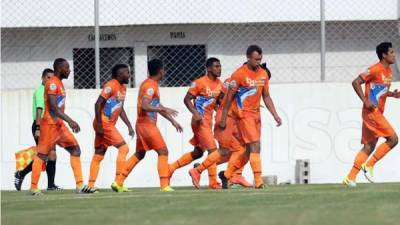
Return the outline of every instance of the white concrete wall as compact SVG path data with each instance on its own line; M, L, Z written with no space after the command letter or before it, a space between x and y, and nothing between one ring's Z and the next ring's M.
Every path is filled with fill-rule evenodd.
M257 22L320 21L320 0L314 0L267 0L187 0L166 0L162 1L156 0L100 0L100 25L110 26L152 24L188 24L211 23L236 23ZM94 0L71 0L67 1L57 0L47 1L3 0L1 22L3 27L48 27L93 26L94 22ZM398 0L326 0L326 20L330 21L345 20L395 20L399 18L398 9Z
M283 121L282 127L276 128L273 120L265 108L262 108L262 149L263 175L278 175L280 183L289 179L294 181L294 168L296 159L311 159L311 183L336 183L341 181L351 167L354 156L360 148L361 122L361 103L353 91L350 83L305 83L301 84L271 84L271 94ZM14 152L34 144L31 134L31 100L32 90L20 90L16 91L2 91L1 132L1 189L13 189L13 173L15 169ZM94 132L91 125L94 116L93 105L99 93L97 90L67 90L66 112L80 124L81 132L76 137L82 148L82 158L84 179L88 179L90 162L93 152ZM183 153L191 151L192 147L188 142L192 135L190 127L190 114L183 104L183 98L187 88L161 88L161 100L164 105L178 109L180 113L177 119L184 127L184 134L177 134L173 127L164 119L159 119L159 126L170 151L169 163L175 160ZM127 186L140 187L158 186L158 180L156 168L156 152L149 152L144 160L140 163L127 180ZM376 178L378 182L392 182L400 180L400 173L397 166L400 162L400 148L397 147L376 165ZM58 158L56 182L63 187L70 188L74 186L73 175L69 165L69 157L65 150L57 148ZM108 187L114 179L115 169L116 149L110 148L102 164L97 187ZM385 115L396 131L400 132L400 124L398 118L400 111L400 100L390 99L387 103ZM128 89L126 101L126 109L130 119L133 123L136 118L136 109L137 89ZM191 184L187 171L192 165L176 171L171 184L174 186ZM134 152L135 140L129 141L127 131L120 120L117 125L123 135L129 143L130 155ZM247 178L252 180L251 169L247 166L244 173ZM44 172L39 186L44 188L46 184L46 176ZM24 189L28 188L30 181L29 175L23 185ZM207 184L207 177L206 172L202 178L202 183ZM392 89L400 87L400 83L394 83ZM361 174L358 181L365 182ZM222 165L219 169L226 167Z
M267 23L262 24L189 25L147 26L101 27L101 34L115 34L118 40L101 42L101 47L134 47L134 61L136 84L140 82L146 74L147 62L147 46L154 45L179 45L202 44L206 45L208 57L215 56L221 59L224 77L230 75L237 65L246 61L245 52L248 45L257 44L264 49L264 59L268 64L274 76L273 82L313 82L320 81L320 57L319 30L318 23ZM5 29L2 34L2 63L1 72L2 88L8 89L21 88L34 88L40 80L40 73L46 67L51 67L54 59L58 57L65 57L69 62L73 71L73 57L72 52L74 48L94 48L94 42L88 40L88 35L93 33L93 28L49 28L47 29ZM334 23L327 25L327 36L326 75L327 81L349 81L356 74L364 70L370 65L376 62L375 45L384 40L392 41L396 49L400 49L400 38L399 33L393 32L395 22L373 22L346 22ZM185 32L185 39L170 39L170 32ZM68 88L73 88L73 72L71 78L65 84Z

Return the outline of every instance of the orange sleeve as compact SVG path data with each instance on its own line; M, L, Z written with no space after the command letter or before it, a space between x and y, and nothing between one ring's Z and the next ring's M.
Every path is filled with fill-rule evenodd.
M192 82L191 86L188 91L188 93L189 93L194 96L197 96L199 93L199 84L198 80L196 80Z
M142 91L141 89L142 95L142 97L146 97L150 99L152 99L156 91L156 87L153 87L155 86L147 83L142 86Z
M241 83L241 76L239 72L234 72L236 73L232 74L230 83L229 88L234 91L237 91Z
M367 70L368 71L360 75L361 79L365 81L366 82L368 82L372 80L376 77L378 73L377 74L377 69L375 67L371 67Z
M52 81L46 83L45 91L46 90L47 90L47 94L58 95L59 93L60 88L58 83L53 80L50 80Z
M102 91L101 92L100 96L101 96L106 99L109 99L112 95L115 90L114 86L112 84L108 83L107 82L104 86Z

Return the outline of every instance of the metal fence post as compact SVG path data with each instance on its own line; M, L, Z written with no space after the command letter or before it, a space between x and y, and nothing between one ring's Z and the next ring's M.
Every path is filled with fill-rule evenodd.
M325 33L325 0L320 0L320 13L321 39L321 54L320 58L321 68L321 80L322 82L325 81L326 77L325 76L325 56L326 52Z
M99 0L94 0L94 5L95 9L94 10L95 14L94 18L95 22L95 36L94 34L95 42L95 75L96 89L99 89L100 87L100 45L99 18Z

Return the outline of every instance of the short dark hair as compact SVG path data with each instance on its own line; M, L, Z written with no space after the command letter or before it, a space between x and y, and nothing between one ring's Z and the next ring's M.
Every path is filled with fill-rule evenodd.
M376 48L376 53L380 61L381 60L383 59L383 54L388 54L389 50L389 48L392 48L392 43L390 42L383 42L379 44Z
M260 47L257 45L251 45L247 48L246 55L246 56L250 56L253 52L257 52L258 54L262 54L262 50L261 47Z
M162 68L164 68L163 62L159 59L153 59L148 62L148 67L149 75L152 76L157 75Z
M128 68L130 67L126 64L117 64L113 66L112 69L112 78L118 77L116 76L121 72L119 71L124 68Z
M49 73L54 73L54 71L52 69L48 68L47 68L43 70L42 75L42 79L44 77Z
M54 60L53 67L54 71L57 71L60 66L65 62L67 62L67 60L63 58L58 58Z
M208 68L212 66L214 66L212 65L216 62L220 62L220 60L214 57L210 57L212 58L208 58L206 61L206 67Z

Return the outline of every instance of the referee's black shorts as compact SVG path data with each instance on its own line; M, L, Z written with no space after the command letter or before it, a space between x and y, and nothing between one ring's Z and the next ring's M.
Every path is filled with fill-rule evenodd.
M32 129L31 127L32 131L32 135L35 141L36 145L38 145L38 138L35 138L36 124L36 120L34 120L32 124Z

